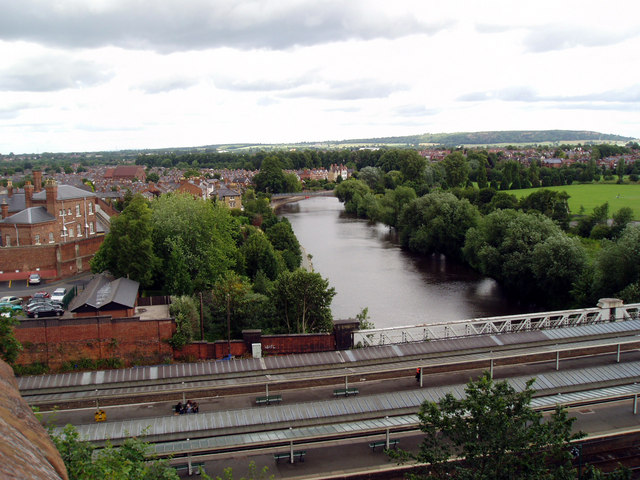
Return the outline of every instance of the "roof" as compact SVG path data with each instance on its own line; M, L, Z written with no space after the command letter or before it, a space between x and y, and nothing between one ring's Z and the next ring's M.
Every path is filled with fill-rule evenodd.
M224 187L220 187L217 192L214 193L217 194L218 198L222 199L226 197L230 197L241 196L239 195L241 194L234 190Z
M26 206L24 192L19 193L15 192L10 196L7 194L0 194L0 204L5 200L9 207L9 212L17 212L24 209Z
M57 186L57 196L56 200L65 200L89 197L93 197L97 196L93 193L79 188L74 186L61 184ZM33 200L46 201L46 189L44 189L39 192L32 195Z
M105 307L110 304L114 304L129 308L134 308L138 292L139 282L124 278L115 279L110 274L102 273L94 277L80 294L75 297L71 303L69 310L74 311L78 310L83 307L91 307L97 310Z
M44 206L38 206L36 207L32 207L21 211L0 221L0 223L9 224L36 224L54 221L55 217L49 213Z

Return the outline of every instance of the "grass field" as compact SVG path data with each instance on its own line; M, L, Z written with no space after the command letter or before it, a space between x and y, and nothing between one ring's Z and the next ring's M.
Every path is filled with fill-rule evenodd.
M619 184L599 183L597 184L582 184L548 187L543 187L551 190L562 191L566 191L570 197L568 201L571 214L579 214L581 205L584 207L584 213L588 214L592 212L594 207L599 206L608 201L609 207L609 216L623 207L629 207L634 211L633 219L640 222L640 184ZM509 190L508 193L512 193L518 198L527 196L537 189L523 189L521 190Z

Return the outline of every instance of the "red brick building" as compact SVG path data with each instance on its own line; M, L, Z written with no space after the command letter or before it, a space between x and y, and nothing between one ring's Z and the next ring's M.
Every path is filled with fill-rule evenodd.
M34 183L26 182L23 191L17 191L9 181L6 194L0 194L1 217L0 222L0 245L2 253L0 272L23 272L26 276L31 271L41 270L54 271L53 277L67 276L89 269L89 261L101 243L106 226L99 219L95 194L70 185L58 185L52 180L48 180L42 189L41 171L33 171Z

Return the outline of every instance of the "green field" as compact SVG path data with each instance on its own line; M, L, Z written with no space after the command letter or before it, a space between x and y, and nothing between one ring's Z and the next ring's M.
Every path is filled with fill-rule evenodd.
M579 184L549 187L543 187L551 190L562 191L566 191L570 197L568 202L571 214L579 214L581 205L584 207L584 213L588 214L592 212L594 208L608 202L609 206L609 216L623 207L630 207L634 213L634 220L640 220L640 184L619 184L599 183L597 184ZM522 189L520 190L509 190L508 193L512 193L518 198L525 197L537 189Z

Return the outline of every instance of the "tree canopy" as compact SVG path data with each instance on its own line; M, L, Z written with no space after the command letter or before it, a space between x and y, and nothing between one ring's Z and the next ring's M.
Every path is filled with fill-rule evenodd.
M410 479L463 479L510 480L516 478L521 480L570 479L575 478L575 470L571 464L570 443L583 435L572 433L573 418L569 418L566 409L559 407L547 418L531 407L534 379L528 381L524 390L518 391L505 381L495 382L486 371L478 381L469 381L465 389L465 397L461 398L448 393L437 402L425 401L419 411L420 429L425 434L418 454L402 451L396 452L390 451L392 457L402 460L414 460L426 464L417 474L409 475Z

